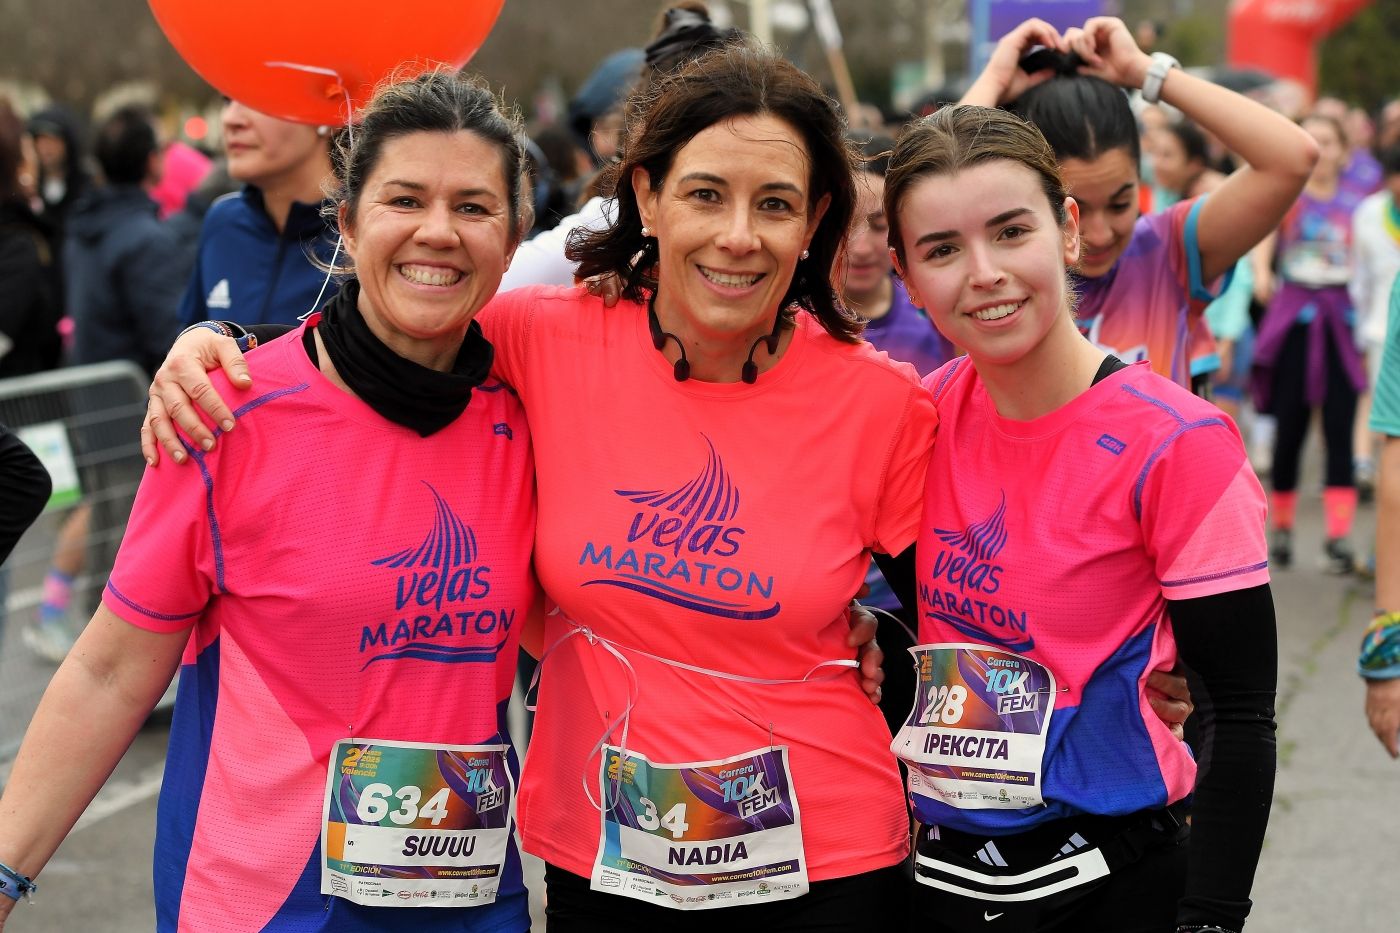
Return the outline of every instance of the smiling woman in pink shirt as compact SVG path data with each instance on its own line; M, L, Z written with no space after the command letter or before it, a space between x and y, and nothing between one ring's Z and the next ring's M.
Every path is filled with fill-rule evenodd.
M531 921L512 825L516 759L505 724L522 630L541 596L531 563L536 499L529 427L520 400L490 373L493 350L474 318L495 290L528 221L519 128L479 81L443 72L388 87L368 106L344 164L338 221L355 271L335 298L293 332L254 351L258 385L217 377L240 416L239 429L208 449L186 440L191 469L146 470L101 605L48 687L0 799L0 926L114 767L178 669L180 678L158 812L153 867L157 930L232 933L423 931L427 933L520 933Z
M1052 150L1035 128L1005 111L960 105L941 111L905 135L891 159L885 200L898 267L914 299L926 304L942 334L968 352L927 378L941 418L924 496L917 555L919 694L893 746L909 769L908 790L917 821L913 914L919 929L947 933L1005 927L1028 932L1066 929L1146 933L1240 930L1268 815L1273 775L1276 648L1264 542L1264 500L1235 426L1209 404L1140 363L1128 365L1079 334L1065 272L1081 252L1078 203L1068 196ZM1151 672L1169 669L1179 658L1199 675L1203 770L1152 712L1146 686Z

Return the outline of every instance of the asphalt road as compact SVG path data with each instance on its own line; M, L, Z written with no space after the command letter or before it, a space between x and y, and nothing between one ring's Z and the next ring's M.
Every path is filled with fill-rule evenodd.
M1327 933L1345 931L1388 933L1400 928L1389 891L1396 880L1396 853L1400 851L1400 763L1391 762L1368 730L1362 712L1363 687L1354 673L1356 647L1373 601L1370 585L1356 579L1325 576L1314 563L1321 547L1320 503L1306 493L1300 502L1296 568L1273 574L1281 641L1279 771L1273 816L1254 890L1256 907L1249 926L1250 933ZM107 933L146 933L153 928L149 872L155 808L166 730L159 722L147 727L87 815L43 874L39 903L16 910L5 933L103 931ZM1358 519L1356 541L1368 541L1375 516L1365 508Z

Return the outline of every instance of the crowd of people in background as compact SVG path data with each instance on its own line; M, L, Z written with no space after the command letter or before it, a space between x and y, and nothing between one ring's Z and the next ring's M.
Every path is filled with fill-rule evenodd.
M984 561L1006 544L1006 511L1074 539L1013 564L1069 586L1076 558L1119 561L1130 609L1094 630L1095 665L1048 636L955 658L926 650L928 665L1004 664L1035 677L1087 668L1058 687L1061 725L1038 736L1087 770L1037 773L1020 807L1054 796L1057 806L1025 820L1009 803L950 804L948 777L922 777L918 754L901 755L915 816L913 910L970 930L989 904L1047 929L1066 917L1088 924L1161 901L1146 929L1234 929L1243 921L1272 791L1274 640L1269 578L1313 554L1324 572L1380 580L1360 660L1370 724L1392 757L1400 757L1400 226L1400 96L1371 111L1327 95L1287 115L1188 74L1113 19L1060 33L1036 19L1005 36L965 96L876 120L869 105L843 117L808 77L711 22L702 3L681 2L662 14L647 46L608 54L555 125L531 125L519 145L489 92L443 75L376 100L366 142L337 126L294 124L226 99L216 152L175 140L151 109L131 104L103 114L90 131L62 105L24 114L0 97L0 378L120 359L156 378L145 452L213 473L268 468L265 494L310 497L292 426L265 428L288 465L221 454L235 413L189 374L224 365L218 392L252 406L264 403L228 338L242 351L296 329L315 369L405 433L402 450L450 425L525 438L510 475L538 483L540 539L530 560L535 498L509 483L513 611L529 615L543 591L557 609L529 646L546 671L535 765L521 780L524 848L543 854L559 929L600 929L626 914L591 881L599 816L576 763L634 741L652 760L719 765L772 741L775 722L696 714L717 676L728 693L779 709L769 657L722 672L742 636L666 637L685 592L615 612L619 591L651 593L645 572L573 586L585 559L547 549L574 531L596 473L631 504L660 507L666 495L622 475L658 443L709 464L695 484L728 488L724 462L754 470L793 445L784 483L800 472L822 501L773 523L764 556L802 581L806 610L787 609L789 667L831 664L849 628L827 624L864 577L889 661L884 687L862 670L894 737L926 741L909 708L923 701L904 650L972 637L937 594L914 590L938 547ZM813 899L778 923L852 923L872 897L897 899L908 833L893 760L847 689L801 680L822 712L778 714L792 752L763 765L803 789ZM225 627L262 618L227 595L223 552L173 568L136 542L114 578L151 604L103 605L86 643L153 703L181 661L185 602L224 597ZM425 211L453 184L483 191L469 216L500 214L488 237L452 209L469 260L489 268L463 319L426 342L397 290L448 273L395 260L387 208ZM39 608L20 633L29 651L57 665L72 649L94 607L79 604L90 509L81 501L61 518ZM1175 662L1177 648L1210 689L1197 700L1213 739L1232 743L1205 784L1172 736L1182 723L1144 699L1129 728L1093 704L1121 686L1131 706L1145 677ZM1118 885L1093 908L1054 885L1030 906L986 897L1016 869L1038 878L1054 859L1133 837ZM1154 450L1116 526L1096 496L1126 483L1017 425L1096 433L1103 451ZM844 768L885 801L858 853L817 815L841 812L805 775ZM35 510L7 496L49 494L32 456L0 425L0 562ZM516 769L496 706L508 702L519 629L507 636L508 664L477 687L473 740L500 744L502 773ZM1302 451L1315 419L1324 440L1323 539L1297 539ZM1075 716L1138 741L1139 771L1102 778L1102 750L1064 724ZM727 344L702 313L707 293L754 291L751 326ZM217 699L220 672L187 657L186 718ZM527 922L515 847L503 851L502 924ZM305 876L266 915L317 915L319 877ZM173 925L189 889L209 919L224 910L216 886L198 878L168 896ZM395 128L395 111L432 110L436 97L473 117ZM443 437L430 446L439 515L456 479ZM725 198L752 195L759 220L720 229ZM306 358L292 354L266 388L302 392ZM1039 320L1032 344L1008 348L996 320ZM1048 506L1035 481L1088 496L1083 512ZM1198 808L1194 860L1175 857L1191 792ZM315 425L364 417L341 399L310 406ZM395 740L454 744L441 722L428 718ZM1075 794L1089 785L1127 801L1111 819ZM1376 542L1354 540L1357 509L1380 501ZM690 275L686 264L716 243L734 265ZM506 166L456 175L441 166L465 152ZM765 382L784 387L720 418L725 401ZM145 504L140 527L176 539L175 520ZM319 796L324 763L308 759L297 776L308 799ZM1143 508L1181 507L1139 539ZM198 628L191 657L214 658L214 627ZM1178 634L1169 651L1142 634L1168 619ZM687 733L659 739L691 691ZM163 364L185 328L207 342ZM848 469L823 492L813 460ZM61 802L77 819L86 787L77 778ZM791 93L746 96L753 75ZM759 441L767 417L789 436L782 445ZM122 729L139 722L138 701L113 711ZM274 688L292 659L267 651ZM666 705L637 706L637 690L671 694ZM680 416L653 383L659 359ZM378 468L418 488L391 455ZM371 181L394 190L362 209ZM1258 664L1217 667L1227 649ZM810 415L823 383L843 386ZM992 488L1023 469L1026 489ZM123 673L156 651L159 669ZM613 496L589 521L615 521ZM806 353L809 386L789 370ZM405 170L385 182L380 157ZM354 487L373 497L377 472ZM992 253L1015 272L998 279Z

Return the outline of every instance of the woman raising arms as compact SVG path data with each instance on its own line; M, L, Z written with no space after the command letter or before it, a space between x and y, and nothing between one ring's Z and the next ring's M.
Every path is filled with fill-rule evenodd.
M1039 128L1056 153L1066 185L1080 208L1081 251L1075 269L1080 329L1096 344L1128 362L1149 359L1154 371L1189 386L1194 362L1211 353L1209 335L1200 324L1200 313L1219 293L1218 279L1277 226L1298 196L1317 158L1317 148L1306 132L1256 102L1183 72L1168 55L1142 53L1121 20L1098 16L1060 36L1049 24L1032 18L1004 37L962 103L1009 107ZM1214 136L1246 163L1208 197L1183 201L1158 215L1139 217L1140 137L1124 89L1141 89L1148 103L1167 102ZM1058 68L1026 74L1019 63L1037 44L1063 53Z

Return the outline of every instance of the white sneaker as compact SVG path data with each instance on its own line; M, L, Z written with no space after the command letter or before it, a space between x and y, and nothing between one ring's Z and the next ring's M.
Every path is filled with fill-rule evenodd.
M24 643L37 657L54 664L62 663L76 639L57 624L34 624L22 629L21 636Z

